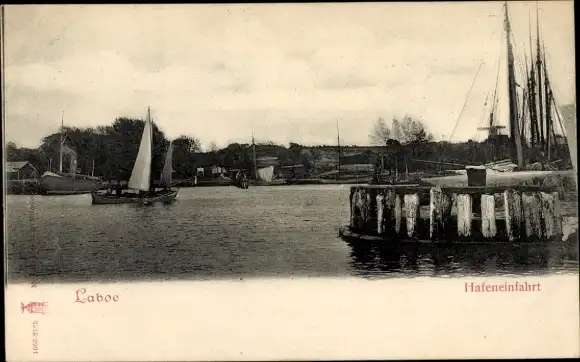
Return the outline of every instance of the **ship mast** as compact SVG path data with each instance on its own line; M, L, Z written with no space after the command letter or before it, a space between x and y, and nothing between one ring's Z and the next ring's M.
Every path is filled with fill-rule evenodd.
M536 50L536 62L538 82L538 101L539 117L538 119L540 131L540 140L541 148L544 149L545 145L546 139L550 135L546 132L544 132L544 114L543 109L544 105L543 103L542 80L542 64L540 43L539 22L539 15L538 6L536 2L537 23Z
M340 156L341 158L340 140L339 128L338 119L336 123L337 125L337 139L338 157L338 173L337 178L340 178L341 167Z
M518 111L516 87L514 61L513 51L510 36L511 38L511 28L509 18L507 0L505 3L505 25L507 49L508 73L509 101L510 134L514 145L514 155L517 161L517 165L521 168L524 164L522 152L522 146L520 136L518 117Z
M254 167L255 178L257 181L258 177L258 172L256 154L255 143L254 138L254 134L252 129L252 152Z
M60 142L59 161L60 159L59 166L59 170L61 174L63 171L63 165L62 167L63 161L63 147L65 139L63 134L64 132L64 111L62 112L61 123L60 138Z

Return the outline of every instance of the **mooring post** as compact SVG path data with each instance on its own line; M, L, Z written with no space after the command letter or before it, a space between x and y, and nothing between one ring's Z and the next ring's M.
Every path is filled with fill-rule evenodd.
M365 212L366 214L365 205L366 197L363 188L359 187L354 187L353 192L351 204L351 227L356 230L363 230L365 223Z
M401 195L398 193L395 194L394 213L394 230L397 235L401 234L402 218L402 204Z
M467 237L471 236L472 216L472 200L471 195L467 194L457 194L457 228L458 236L463 237Z
M517 191L513 190L506 190L504 193L504 204L507 236L510 241L514 241L518 239L522 236L522 218L521 197Z
M531 193L524 192L522 195L522 201L524 221L526 235L527 239L533 240L542 239L542 227L541 223L542 217L541 212L542 210L541 199L539 194L535 192Z
M379 192L376 197L377 213L377 234L381 235L382 234L384 233L384 226L383 228L384 222L384 204L385 196Z
M430 239L438 239L443 236L444 224L444 206L443 202L444 196L442 191L440 187L434 187L430 189Z
M409 238L413 238L417 236L418 230L417 231L419 217L420 217L419 210L420 212L419 195L416 193L412 194L406 194L404 197L404 204L406 216L407 235Z
M484 238L494 238L497 233L496 219L495 210L495 196L492 194L481 194L481 225L482 234Z
M542 204L542 215L545 227L545 235L546 239L555 239L561 237L562 233L562 220L560 212L559 199L559 194L556 192L551 193L547 193L541 192Z
M353 228L357 228L357 217L356 208L358 201L358 188L354 187L351 187L350 198L350 227Z
M395 209L396 195L395 190L388 188L385 191L385 197L383 201L384 205L384 210L383 215L384 221L383 228L383 232L387 233L392 235L395 229L396 224Z

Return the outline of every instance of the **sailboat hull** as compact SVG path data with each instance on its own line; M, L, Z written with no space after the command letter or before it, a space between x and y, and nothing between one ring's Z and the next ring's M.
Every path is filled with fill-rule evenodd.
M137 194L126 194L118 196L118 195L96 192L91 192L92 202L93 205L118 204L142 204L146 205L156 203L169 203L174 201L178 193L178 190L170 190L172 191L155 192L157 193L142 196Z

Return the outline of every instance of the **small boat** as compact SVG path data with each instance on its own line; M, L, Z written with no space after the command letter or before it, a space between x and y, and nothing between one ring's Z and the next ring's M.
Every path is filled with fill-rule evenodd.
M152 155L152 141L153 135L152 124L150 114L150 108L148 112L138 154L134 165L128 185L132 192L124 192L119 188L114 195L112 192L91 192L92 200L92 204L117 204L134 203L147 205L160 202L169 203L175 200L179 190L175 190L171 189L172 164L172 151L173 147L171 141L166 154L164 166L161 176L161 180L159 184L162 188L161 190L155 190L152 185L151 173Z

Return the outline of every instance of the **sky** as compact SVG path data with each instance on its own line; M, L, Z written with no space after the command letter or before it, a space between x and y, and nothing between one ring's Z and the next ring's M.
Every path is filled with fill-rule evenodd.
M144 118L149 105L157 125L172 139L184 134L198 138L206 149L212 142L221 147L233 142L250 142L253 133L257 141L273 141L277 143L336 144L338 121L341 144L367 145L373 125L380 116L386 120L407 115L421 119L436 139L462 141L477 137L487 96L498 80L500 123L507 125L507 74L505 70L505 34L503 30L503 2L451 3L408 3L124 5L45 5L7 6L5 12L5 141L28 147L38 147L43 136L58 131L63 115L65 126L90 127L111 124L116 117ZM548 69L558 105L575 103L575 79L573 5L571 1L538 2L542 38L546 47ZM509 2L516 56L523 61L525 52L529 58L529 26L536 21L536 2Z

